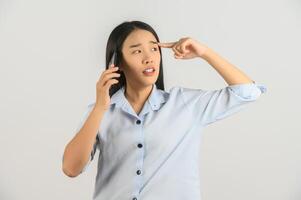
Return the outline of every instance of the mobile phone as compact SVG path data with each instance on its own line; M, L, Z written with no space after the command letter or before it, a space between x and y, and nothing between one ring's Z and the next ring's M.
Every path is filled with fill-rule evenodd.
M116 62L116 52L114 51L110 60L109 65L110 66L112 64L114 64L115 67L117 63Z
M114 51L109 63L109 68L111 64L114 64L114 68L117 64L117 61L116 56L117 58L116 53L116 51ZM115 85L117 84L113 84L113 86L112 84L109 90L110 95L110 97L113 92L113 89L111 88L117 87ZM118 80L118 77L114 77L112 78ZM118 73L119 73L119 69L115 72Z

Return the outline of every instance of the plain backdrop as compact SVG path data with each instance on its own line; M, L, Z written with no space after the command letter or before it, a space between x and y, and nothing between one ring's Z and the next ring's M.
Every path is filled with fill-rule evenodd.
M139 20L149 24L157 31L161 42L172 42L184 37L191 37L207 45L240 69L258 83L263 84L267 87L267 92L239 113L210 125L204 130L201 150L202 162L201 168L203 188L202 200L301 200L301 167L300 90L301 2L297 0L256 0L250 1L228 0L219 1L185 0L148 1L144 0L121 1L37 0L0 0L0 200L37 200L70 199L74 200L91 199L94 188L97 162L93 161L86 172L75 178L68 178L62 171L62 157L65 146L72 138L87 105L96 98L96 83L105 66L105 50L107 39L113 28L124 21ZM176 60L171 49L162 49L165 86L167 92L173 86L180 85L184 87L208 89L219 89L228 85L208 63L201 59Z

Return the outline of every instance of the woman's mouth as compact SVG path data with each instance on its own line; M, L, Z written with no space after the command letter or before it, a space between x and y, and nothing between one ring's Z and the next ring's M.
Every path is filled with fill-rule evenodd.
M151 76L155 74L155 67L147 67L147 68L143 70L143 74L147 76Z

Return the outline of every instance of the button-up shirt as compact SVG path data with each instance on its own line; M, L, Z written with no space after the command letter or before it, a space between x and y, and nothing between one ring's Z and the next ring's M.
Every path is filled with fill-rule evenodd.
M177 86L172 87L168 92L158 89L154 83L150 94L138 115L124 96L124 86L117 91L111 98L110 107L105 113L100 123L94 146L89 161L85 166L81 173L85 171L93 159L96 151L99 150L99 154L93 199L98 200L164 200L168 199L177 200L201 200L200 162L200 151L202 129L209 124L227 117L237 112L250 103L255 101L260 95L266 91L266 86L254 83L230 85L221 89L213 90L194 89ZM88 106L75 132L81 128L96 103L92 102Z

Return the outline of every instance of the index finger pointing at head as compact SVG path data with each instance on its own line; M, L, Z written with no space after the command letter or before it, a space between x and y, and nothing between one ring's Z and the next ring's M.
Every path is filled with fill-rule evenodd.
M177 42L163 43L158 43L160 42L156 43L161 47L172 48L176 43Z

